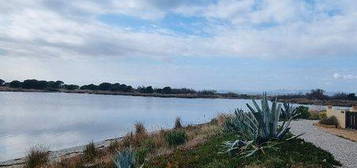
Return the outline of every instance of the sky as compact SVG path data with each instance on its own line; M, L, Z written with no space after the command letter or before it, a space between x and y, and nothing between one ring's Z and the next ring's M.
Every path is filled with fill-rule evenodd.
M297 90L320 88L331 91L357 92L357 0L184 0L73 0L69 1L57 0L3 0L0 5L0 78L7 81L33 78L45 80L61 80L67 83L82 84L107 82L117 82L137 86L142 85L184 87L199 89L234 90L242 91Z

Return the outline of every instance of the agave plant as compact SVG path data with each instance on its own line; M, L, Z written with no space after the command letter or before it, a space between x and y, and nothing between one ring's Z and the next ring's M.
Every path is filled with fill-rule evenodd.
M131 148L129 148L117 153L113 159L114 165L115 163L116 168L134 168L135 164L135 158L134 153Z
M238 151L242 154L246 156L251 156L256 152L263 148L269 148L279 143L277 143L270 140L283 140L290 127L291 120L298 115L294 107L288 104L284 105L284 109L281 108L281 104L278 104L276 99L271 102L271 106L269 106L269 102L265 93L259 107L258 103L254 100L252 100L253 106L246 104L249 110L248 112L238 109L234 111L234 116L227 120L224 126L225 130L230 132L234 132L238 134L239 138L238 140L231 142L231 141L224 143L225 147L229 149L225 151L227 152ZM288 117L279 125L279 119L282 112Z
M291 105L288 103L284 103L283 106L280 118L283 120L285 120L285 121L290 119L291 118L295 118L299 116L300 114L297 109L298 108L295 108Z

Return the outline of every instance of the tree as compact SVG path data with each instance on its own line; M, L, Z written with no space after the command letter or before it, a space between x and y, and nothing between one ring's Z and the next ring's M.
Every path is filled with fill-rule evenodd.
M12 80L9 84L10 87L13 88L18 88L22 87L22 82L15 80L13 82Z
M171 94L172 92L172 91L171 87L164 87L161 92L164 94Z
M213 95L217 93L217 91L215 90L201 90L203 91L199 91L198 94L203 95Z
M351 93L347 95L347 99L350 100L357 100L357 98L355 94L356 93Z
M27 79L29 80L25 80L23 83L22 88L29 89L44 89L48 88L48 82L43 80L39 81L35 79Z
M93 84L88 84L90 85L84 85L80 87L80 89L85 90L97 90L98 88L98 86Z
M64 83L63 81L58 80L55 82L54 83L52 86L52 88L57 89L59 89L63 87Z
M98 87L99 90L111 90L112 88L112 84L111 83L103 82L105 83L101 83Z
M324 93L326 92L322 89L314 89L309 93L307 93L307 97L311 99L317 99L322 100L327 98L328 96L327 97Z
M141 93L154 93L154 88L153 90L152 86L147 86L149 87L140 86L142 87L138 87L137 90Z
M4 86L5 82L4 80L0 79L0 86Z
M68 90L75 90L80 88L78 87L80 86L71 84L69 85L64 85L64 88Z

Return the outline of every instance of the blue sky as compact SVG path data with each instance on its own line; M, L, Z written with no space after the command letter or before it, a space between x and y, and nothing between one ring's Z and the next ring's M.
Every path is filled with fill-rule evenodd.
M298 90L321 88L331 91L340 91L357 92L357 46L357 11L357 2L353 0L306 0L302 1L290 0L200 0L196 1L184 0L129 0L125 1L113 0L75 0L68 2L60 0L38 0L28 1L14 0L0 5L0 78L7 80L34 78L49 80L60 79L68 83L82 84L89 83L97 83L105 81L127 83L135 86L142 85L185 87L197 89L236 90L253 91L265 91L281 89Z

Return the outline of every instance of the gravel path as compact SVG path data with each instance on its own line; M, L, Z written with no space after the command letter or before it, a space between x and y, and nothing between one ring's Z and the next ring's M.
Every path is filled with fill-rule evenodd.
M342 167L351 168L357 168L357 143L328 133L318 128L313 126L313 122L314 123L318 121L304 120L298 120L300 121L295 121L291 123L291 132L296 135L302 133L306 133L301 137L305 140L312 143L317 146L329 152L334 156L336 160L338 160L342 163Z

